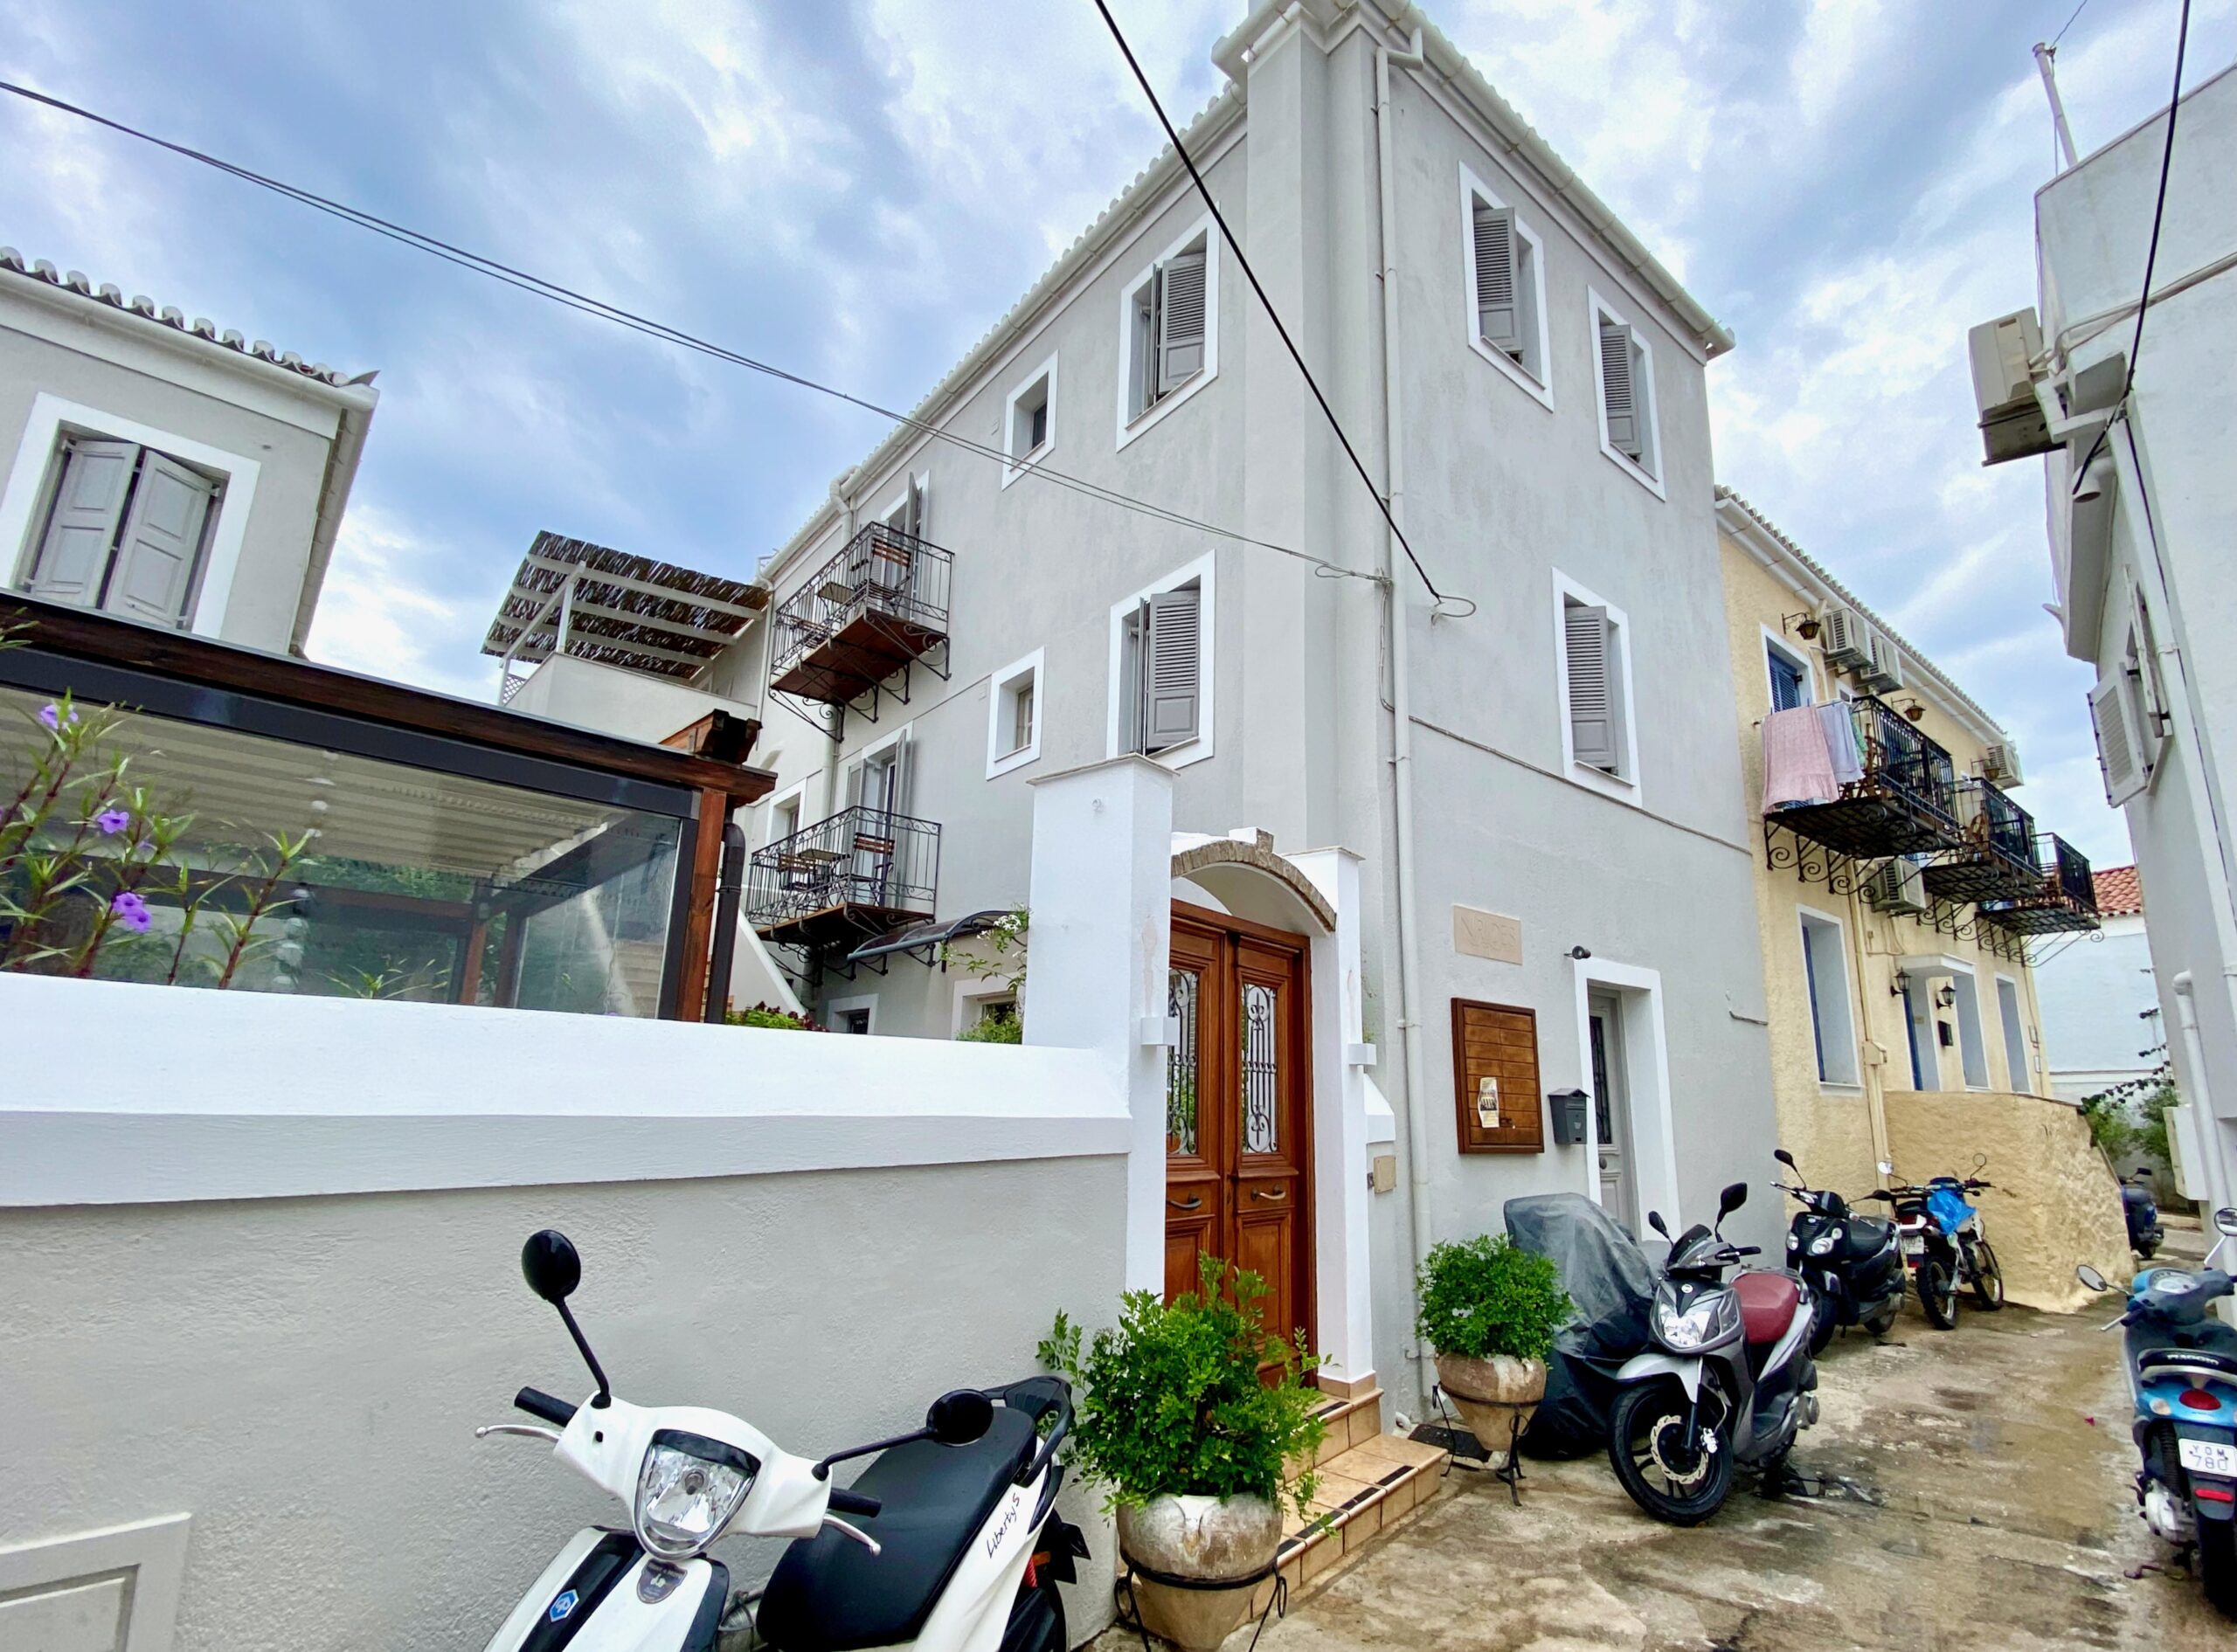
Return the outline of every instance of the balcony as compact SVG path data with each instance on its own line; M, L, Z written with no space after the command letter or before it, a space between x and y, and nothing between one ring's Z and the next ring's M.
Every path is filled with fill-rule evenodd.
M765 942L816 957L843 944L845 950L911 921L932 916L937 891L941 828L938 824L859 805L772 843L751 858L745 902L749 923Z
M863 529L777 608L770 687L773 693L843 709L868 693L873 696L869 715L875 722L876 695L889 681L922 660L945 677L952 553L911 534L879 522ZM909 691L904 680L896 696L906 703ZM926 657L938 652L941 664L933 667Z
M2053 833L2036 834L2030 852L2033 874L2026 891L2010 899L1984 902L1977 909L1978 918L2015 935L2028 936L2081 932L2097 929L2100 923L2091 867L2088 859Z
M1970 779L1958 785L1956 812L1963 837L1963 845L1922 869L1926 890L1943 901L1976 903L2028 898L2039 889L2045 875L2035 861L2037 839L2032 817L1998 788L1984 779Z
M1963 847L1965 840L1958 819L1955 768L1950 753L1878 697L1863 697L1849 702L1863 774L1841 786L1839 798L1781 806L1765 815L1766 834L1779 826L1838 855L1860 861L1909 854L1937 853ZM1794 856L1773 847L1773 865L1790 864Z

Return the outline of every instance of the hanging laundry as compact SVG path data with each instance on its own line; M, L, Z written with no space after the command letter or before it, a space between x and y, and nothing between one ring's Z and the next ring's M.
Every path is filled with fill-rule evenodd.
M1844 785L1863 779L1864 768L1856 733L1853 707L1847 702L1836 701L1817 708L1823 724L1835 780Z
M1762 725L1764 777L1763 808L1766 813L1783 804L1828 802L1839 795L1824 723L1814 707L1804 707L1770 713Z

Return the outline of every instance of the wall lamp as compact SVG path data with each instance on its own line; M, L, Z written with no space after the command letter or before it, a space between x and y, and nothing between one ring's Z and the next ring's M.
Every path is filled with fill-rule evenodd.
M1908 720L1915 723L1922 719L1924 709L1923 703L1913 698L1899 704L1899 708Z
M1898 970L1894 975L1891 988L1891 995L1900 998L1908 997L1910 986L1910 978L1907 971Z
M1582 961L1590 958L1592 955L1589 950L1580 944L1573 946L1567 955L1574 960Z
M1945 984L1935 993L1935 1002L1940 1008L1948 1009L1953 1007L1957 1000L1954 985Z
M1794 622L1797 633L1805 641L1814 640L1821 631L1821 623L1814 614L1806 610L1797 614L1782 616L1782 631L1783 635L1790 622Z

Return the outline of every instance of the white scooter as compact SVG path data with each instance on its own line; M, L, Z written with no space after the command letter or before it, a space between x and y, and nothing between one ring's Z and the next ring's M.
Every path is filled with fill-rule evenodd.
M1066 1652L1065 1625L1056 1586L1088 1552L1079 1531L1052 1514L1063 1469L1053 1460L1073 1420L1069 1387L1056 1378L1032 1378L994 1391L957 1390L933 1402L925 1429L809 1461L784 1452L748 1423L715 1409L636 1407L617 1400L565 1302L580 1281L580 1258L565 1235L545 1229L526 1241L521 1264L531 1289L556 1307L598 1386L580 1407L524 1386L514 1404L553 1427L498 1423L476 1431L551 1440L560 1460L633 1509L631 1530L586 1528L567 1542L488 1643L488 1652L708 1652L720 1644L816 1652L891 1648L918 1652ZM703 1552L729 1531L793 1539L761 1595L731 1597L728 1567ZM883 1453L850 1489L829 1483L834 1463Z

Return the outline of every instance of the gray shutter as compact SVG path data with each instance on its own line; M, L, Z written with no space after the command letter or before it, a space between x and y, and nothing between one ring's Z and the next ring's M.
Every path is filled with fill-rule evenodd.
M1573 756L1576 762L1614 772L1617 770L1620 736L1614 635L1605 606L1570 604L1565 609L1569 714L1571 727Z
M1601 371L1609 445L1636 460L1641 458L1643 448L1640 429L1640 414L1634 382L1632 328L1603 319L1599 330Z
M1504 208L1493 208L1478 200L1473 211L1473 241L1476 297L1480 332L1486 342L1520 360L1523 347L1516 287L1517 265L1513 211Z
M2116 807L2144 789L2148 776L2142 764L2131 722L2125 675L2116 668L2116 674L2091 689L2089 701L2108 802Z
M863 801L863 796L866 764L857 762L846 768L846 806L851 808L860 805Z
M928 506L929 474L911 479L909 485L905 531L921 537L928 534Z
M913 772L913 733L904 733L892 752L893 778L891 789L891 812L907 816L911 812Z
M1206 254L1194 250L1174 257L1159 270L1158 339L1159 393L1165 394L1204 367L1206 335Z
M1143 750L1153 753L1197 737L1202 695L1201 673L1200 591L1195 588L1154 593L1148 601L1144 650Z
M145 455L102 605L107 611L167 626L183 624L204 526L216 487L209 480L152 451Z
M140 451L135 445L114 441L72 440L65 444L62 473L27 588L31 595L59 603L91 606L98 598Z

